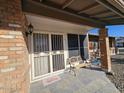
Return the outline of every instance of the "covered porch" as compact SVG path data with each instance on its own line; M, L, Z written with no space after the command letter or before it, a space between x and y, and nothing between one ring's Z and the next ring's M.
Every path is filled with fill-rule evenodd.
M76 78L68 73L63 74L68 66L68 64L66 60L68 57L80 55L83 58L89 58L89 52L87 40L87 33L89 29L95 28L99 28L99 36L101 56L100 55L101 63L101 67L103 71L108 72L112 72L111 61L109 47L108 30L105 26L114 25L119 25L124 24L124 6L123 8L124 2L121 0L0 0L0 13L1 11L0 20L0 93L28 93L32 86L37 80L41 87L39 85L34 85L35 89L30 91L31 92L38 89L40 90L36 92L44 91L42 92L50 92L50 90L58 92L58 89L68 93L68 91L70 92L73 87L76 88L79 93L83 91L89 92L93 92L100 93L96 91L100 91L102 93L98 88L101 87L105 88L105 91L110 91L108 93L114 92L115 93L119 91L111 84L111 82L103 78L106 78L104 72L100 72L100 74L96 72L91 73L90 74L91 70L82 69L78 71L78 77ZM44 79L55 75L59 76L57 77L61 82L57 84L57 82L53 83L58 87L54 90L52 85L49 91L49 86L45 87L39 82ZM62 81L64 81L67 88L63 87ZM86 81L87 78L92 81L90 82ZM89 90L96 87L96 90ZM97 82L97 86L92 82ZM32 24L34 28L33 30L31 25L28 24ZM68 77L67 82L66 82L66 78L63 77ZM73 82L76 82L76 87L75 85ZM112 89L108 87L111 85ZM40 88L44 88L42 91ZM59 86L60 83L62 86ZM88 75L91 74L92 76ZM84 85L87 84L87 86ZM66 88L62 89L61 88Z
M43 76L43 78L46 73L54 74L54 72L60 72L64 70L68 67L67 58L69 57L76 56L80 55L83 58L88 59L89 57L89 46L87 38L88 38L87 33L90 29L96 28L100 28L99 34L100 50L101 68L106 72L112 72L110 55L109 42L108 34L108 30L105 26L114 25L119 25L123 24L123 11L118 7L116 6L120 3L119 2L113 1L113 2L98 0L89 0L85 1L77 0L63 0L59 1L55 0L25 0L27 1L23 1L23 10L25 13L27 19L34 27L33 35L29 36L30 59L30 64L32 65L31 72L31 81L36 79L36 80ZM41 43L39 42L43 42L43 44ZM46 68L46 72L45 69L42 68Z
M83 26L67 22L53 19L51 18L40 16L33 15L29 14L26 14L27 20L33 25L34 29L32 35L29 35L28 37L29 55L29 61L31 65L31 73L30 78L31 82L34 82L50 76L54 74L58 74L63 72L65 70L70 67L69 62L67 62L67 58L73 57L75 56L79 56L83 59L89 59L88 39L87 31L93 27L85 26Z

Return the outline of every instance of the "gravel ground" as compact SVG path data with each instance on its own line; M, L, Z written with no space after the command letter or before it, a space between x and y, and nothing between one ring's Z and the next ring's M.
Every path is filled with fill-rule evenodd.
M122 93L124 93L124 55L114 55L116 56L112 56L112 69L114 73L114 76L110 75L107 75L108 77L115 85L120 91Z

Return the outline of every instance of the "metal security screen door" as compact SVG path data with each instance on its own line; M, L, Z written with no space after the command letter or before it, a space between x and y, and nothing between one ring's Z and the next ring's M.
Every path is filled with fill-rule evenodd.
M55 71L59 70L64 69L64 52L63 39L63 35L53 35L52 33L51 37L52 45L52 59L53 67L53 71Z
M32 70L33 76L35 79L49 74L50 73L60 70L64 69L65 67L64 56L63 35L51 34L38 33L34 33L33 36L33 59L32 63L33 61L32 66L33 64Z
M37 33L33 34L33 46L34 44L33 48L34 56L33 64L34 68L34 72L32 73L34 73L34 77L36 77L46 74L50 72L50 61L49 57L50 59L49 50L49 35L48 34L44 34Z

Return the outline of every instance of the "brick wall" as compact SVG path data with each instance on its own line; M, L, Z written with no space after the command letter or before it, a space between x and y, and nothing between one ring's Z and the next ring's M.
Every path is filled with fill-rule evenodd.
M9 28L13 29L13 27L10 27L9 24L14 23L15 23L22 26L23 29L24 25L25 22L23 21L25 18L23 15L22 9L21 6L21 0L0 0L0 28L7 29L5 28L11 29Z
M0 0L0 93L28 93L29 85L29 73L28 54L25 35L24 35L26 20L24 14L22 13L21 6L21 0Z

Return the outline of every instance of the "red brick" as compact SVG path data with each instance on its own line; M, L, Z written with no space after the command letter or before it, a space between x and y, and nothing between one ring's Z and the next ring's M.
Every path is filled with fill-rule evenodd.
M20 31L10 31L9 34L12 35L20 35L22 38L22 32Z
M0 91L0 93L4 93L4 88L1 88Z
M20 55L14 54L16 55L9 55L10 60L12 58L17 58L15 59L20 58L24 57L24 55Z
M4 35L8 34L8 31L4 30L0 30L0 35Z
M7 42L3 43L5 42L2 43L1 41L0 46L1 47L8 47L15 46L15 43L12 43L8 42L10 43Z
M16 54L22 54L22 55L26 52L24 51L16 51Z
M15 37L23 40L24 40L24 37L20 35Z
M1 55L0 58L0 60L4 60L8 59L8 56Z
M4 42L5 44L7 42L8 44L9 40L10 39L1 39L0 37L0 43Z
M0 55L13 55L17 53L14 51L5 51L1 52L0 50Z
M4 51L8 51L8 48L6 47L0 47L0 52Z
M5 63L0 63L0 68L3 68L5 65Z
M26 42L22 39L19 38L17 39L18 38L9 40L9 42L21 43L22 43Z
M19 51L24 50L24 47L9 47L9 50L12 51Z
M8 39L12 39L16 37L13 35L0 35L0 39L1 38L5 39L3 38Z
M6 68L1 68L0 71L2 73L10 72L15 70L15 67L11 67L9 66Z
M25 44L23 43L16 43L16 46L25 46Z
M5 59L7 60L0 60L0 65L2 63L6 63L10 62L10 59Z

